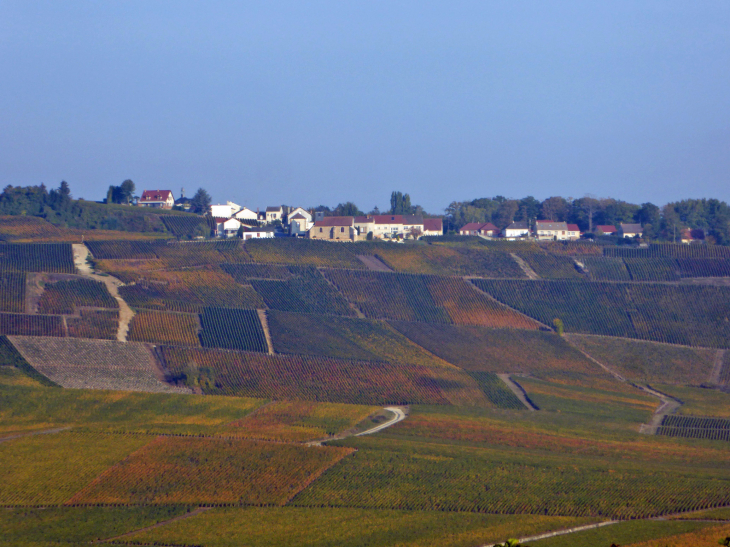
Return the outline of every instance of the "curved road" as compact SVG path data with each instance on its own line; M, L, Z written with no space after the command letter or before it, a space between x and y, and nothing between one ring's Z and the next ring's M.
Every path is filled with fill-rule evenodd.
M386 422L383 423L370 429L356 434L355 436L359 436L371 434L376 433L393 425L405 419L406 415L402 409L398 407L386 407L383 409L393 413L394 417Z

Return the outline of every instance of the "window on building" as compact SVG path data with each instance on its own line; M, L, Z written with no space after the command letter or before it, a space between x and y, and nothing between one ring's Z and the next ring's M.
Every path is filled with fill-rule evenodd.
M341 232L344 232L344 227L341 227Z
M320 227L319 230L320 234L321 233L323 232L323 228Z

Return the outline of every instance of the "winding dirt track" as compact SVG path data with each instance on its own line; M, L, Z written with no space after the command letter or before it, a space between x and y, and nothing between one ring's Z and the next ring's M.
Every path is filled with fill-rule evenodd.
M119 324L117 334L117 341L126 342L130 323L135 314L119 294L118 287L124 284L120 280L109 275L102 276L96 275L87 261L89 254L88 248L82 244L73 244L73 250L74 262L79 274L83 276L105 284L110 293L117 301L119 305Z
M390 406L383 409L394 414L394 417L385 422L367 430L358 433L346 432L328 438L311 441L306 443L307 446L322 446L323 443L335 440L341 440L349 437L373 434L383 430L405 419L407 415L406 410L401 407Z

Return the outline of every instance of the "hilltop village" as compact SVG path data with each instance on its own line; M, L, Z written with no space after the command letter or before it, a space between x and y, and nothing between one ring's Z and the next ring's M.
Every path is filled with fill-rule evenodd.
M210 204L207 209L207 215L211 221L211 236L222 238L240 237L244 240L287 236L337 242L351 242L367 240L383 240L394 241L417 240L425 236L439 237L445 234L444 218L429 218L421 214L328 215L325 211L286 206L272 206L256 210L228 201L224 204ZM590 233L582 231L577 224L548 219L510 221L504 228L500 229L491 222L467 222L453 231L460 236L476 236L489 239L555 241L576 241L583 238L611 236L638 241L645 235L642 223L632 222L620 222L592 226ZM137 201L137 206L167 209L178 208L189 210L190 200L183 199L175 200L171 190L145 190ZM683 243L704 242L704 230L681 227L677 241Z

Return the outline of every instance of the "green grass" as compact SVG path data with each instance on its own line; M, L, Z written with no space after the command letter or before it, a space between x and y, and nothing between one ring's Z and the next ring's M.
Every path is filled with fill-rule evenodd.
M167 520L186 513L188 506L133 506L129 507L81 507L77 508L65 507L23 508L0 510L0 527L3 537L3 545L17 547L30 547L42 544L74 543L87 544L91 541L113 537Z
M203 544L207 547L240 547L242 537L248 547L272 547L282 545L296 545L302 547L389 547L395 545L403 547L472 547L504 540L515 534L534 534L539 532L573 526L587 520L564 517L488 515L415 511L371 511L360 509L346 509L285 507L281 508L235 508L217 509L146 532L133 535L128 541L150 544Z

